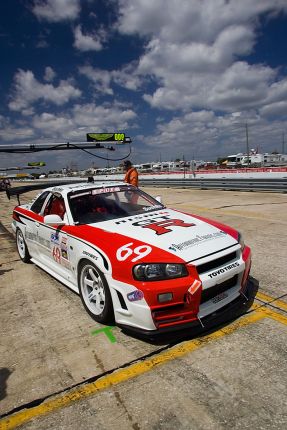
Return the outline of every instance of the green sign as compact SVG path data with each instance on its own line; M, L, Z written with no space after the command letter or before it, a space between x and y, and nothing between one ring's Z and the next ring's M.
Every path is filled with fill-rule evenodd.
M41 166L46 166L46 163L44 162L28 162L28 166L39 167L37 166L43 167Z
M121 142L125 141L125 133L87 133L87 142Z

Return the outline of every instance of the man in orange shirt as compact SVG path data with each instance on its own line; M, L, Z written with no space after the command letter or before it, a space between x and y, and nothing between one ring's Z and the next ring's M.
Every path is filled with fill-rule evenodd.
M124 182L128 183L136 187L138 187L138 173L136 168L134 167L133 166L130 160L125 160L123 164L124 171L126 172L124 180Z

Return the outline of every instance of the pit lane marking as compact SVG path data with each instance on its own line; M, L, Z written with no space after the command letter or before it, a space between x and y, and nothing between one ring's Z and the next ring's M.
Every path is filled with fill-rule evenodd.
M0 430L8 430L13 429L35 418L46 415L49 413L70 405L75 402L97 393L103 390L141 375L170 361L181 357L225 336L233 333L240 328L257 322L266 318L270 318L278 322L287 326L287 317L272 310L255 304L250 311L239 320L206 336L182 343L143 361L132 364L130 366L119 369L110 374L100 377L95 382L87 383L83 383L75 389L67 389L63 394L31 408L22 410L0 420Z
M265 305L272 305L282 309L283 310L287 311L287 303L281 300L270 296L264 293L260 292L258 292L255 297L263 301Z

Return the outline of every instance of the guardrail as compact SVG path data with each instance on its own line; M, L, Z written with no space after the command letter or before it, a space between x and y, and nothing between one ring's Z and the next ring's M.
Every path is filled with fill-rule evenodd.
M253 179L237 178L221 179L217 178L207 179L199 179L195 178L191 179L150 179L140 178L140 186L166 187L177 188L211 189L232 190L258 191L287 192L287 177L285 178L263 179Z
M265 191L287 193L287 176L282 178L221 178L162 178L150 179L140 176L140 186L180 188L207 189L235 190L252 191ZM35 181L29 182L30 185L24 185L20 187L13 187L9 188L8 194L12 196L13 195L21 194L26 191L29 187L35 189L40 189L48 187L57 186L66 183L71 183L86 182L87 178L59 178L47 180ZM99 183L121 181L122 183L122 178L118 179L110 177L100 177L94 176L94 183Z

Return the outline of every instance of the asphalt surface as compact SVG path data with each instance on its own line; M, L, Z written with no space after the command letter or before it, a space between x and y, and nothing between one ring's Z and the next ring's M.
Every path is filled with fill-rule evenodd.
M260 282L260 289L254 306L249 313L203 336L179 341L172 338L157 344L137 339L114 327L104 330L85 313L78 296L33 264L22 264L17 253L11 227L11 214L15 201L7 201L4 192L0 194L0 379L0 429L114 429L234 429L287 429L287 287L286 283L287 275L287 194L197 190L144 189L153 195L161 195L165 204L176 209L215 219L239 229L253 252L252 276ZM23 196L23 203L31 198L34 192Z

